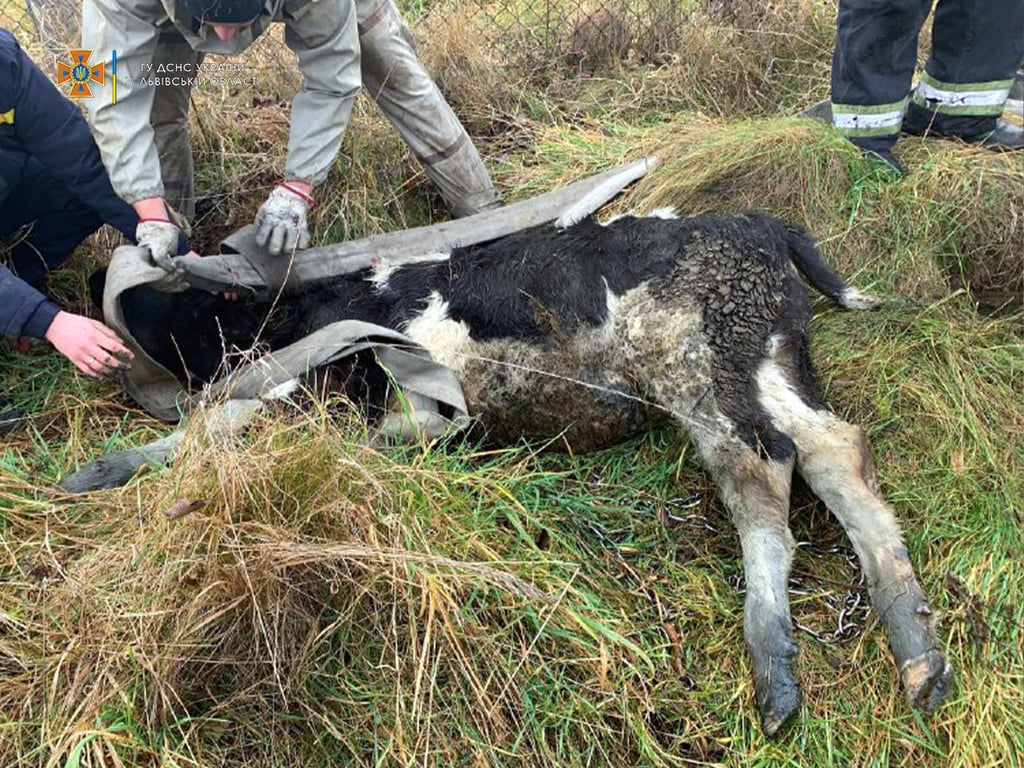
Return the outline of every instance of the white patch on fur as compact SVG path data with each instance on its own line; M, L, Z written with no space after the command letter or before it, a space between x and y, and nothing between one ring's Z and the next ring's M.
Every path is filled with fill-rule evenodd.
M781 337L777 334L770 337L766 345L765 354L769 357L775 357L781 346Z
M880 299L869 294L864 293L853 287L847 287L843 291L839 298L840 304L847 309L856 310L868 309L878 305L880 303Z
M614 215L605 220L598 223L602 226L606 227L621 219L633 216L635 216L635 212L631 211L626 212Z
M400 260L394 260L383 257L375 267L369 280L378 291L385 290L392 274L399 268L412 264L435 263L447 261L451 257L451 252L432 252L415 256L404 257Z
M609 287L606 278L602 277L606 292L606 319L597 330L597 338L608 341L613 339L615 331L615 322L620 298Z
M881 509L883 514L886 507L868 491L860 476L860 447L857 442L861 430L844 422L828 410L814 408L804 401L776 359L770 358L762 363L757 372L758 399L776 427L794 441L804 476L818 495L840 516L849 535L856 540L858 534L849 527L848 522L866 510ZM780 340L773 339L773 346L778 346ZM836 508L839 503L846 509Z
M773 424L795 442L801 473L817 496L822 499L838 518L860 556L870 584L896 584L905 581L910 566L893 562L893 548L901 545L899 530L892 509L873 491L864 475L866 451L862 429L845 422L827 409L815 409L803 401L776 360L768 358L758 368L757 379L759 401L771 418Z
M439 363L447 366L458 372L462 370L467 352L472 345L469 328L465 323L451 320L448 315L448 304L437 291L431 293L424 310L405 325L403 332L430 352L431 356Z
M828 431L830 427L826 417L827 413L816 410L804 402L789 380L785 372L773 357L783 341L777 336L773 336L769 342L769 358L762 363L757 372L758 398L760 403L777 427L784 433L796 439L798 433L805 435Z

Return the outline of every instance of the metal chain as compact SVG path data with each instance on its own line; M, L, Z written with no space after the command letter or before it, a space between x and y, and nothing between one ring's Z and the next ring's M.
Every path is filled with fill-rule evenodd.
M788 591L790 595L815 597L819 596L834 614L834 629L816 629L793 618L793 626L818 642L825 644L846 644L861 635L870 615L871 607L866 594L865 578L855 554L848 546L836 545L824 550L809 542L797 542L797 547L817 558L838 555L844 559L853 576L840 594L835 591L836 584L810 574L790 575ZM737 572L728 577L728 584L738 593L745 593L745 580L742 572Z
M800 541L795 545L803 552L819 560L829 557L841 557L850 573L849 579L841 583L804 572L791 573L787 590L791 596L818 597L835 616L830 629L816 629L793 618L793 626L819 643L840 645L850 642L862 634L870 616L871 608L867 594L866 581L855 553L849 546L838 544L825 549L809 541ZM696 493L691 495L670 498L658 505L665 520L693 530L699 530L714 534L721 530L705 512L696 511L705 504L704 494ZM584 525L607 549L621 559L621 555L614 543L599 527L589 520L585 520ZM744 572L738 571L726 577L727 584L737 593L744 594L746 590Z

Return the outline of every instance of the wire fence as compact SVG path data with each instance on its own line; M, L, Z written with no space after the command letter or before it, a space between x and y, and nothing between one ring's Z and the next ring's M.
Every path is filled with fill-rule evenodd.
M0 0L0 24L12 30L24 46L34 42L42 45L48 53L54 56L66 55L68 50L78 46L80 39L81 0Z
M551 66L567 65L585 70L599 70L618 62L660 63L678 54L681 31L692 10L689 4L675 0L525 0L487 3L483 0L465 0L462 6L472 8L482 27L497 35L506 56L533 69Z
M679 54L682 29L695 11L726 20L742 6L772 5L747 0L395 0L412 25L430 15L460 13L469 19L493 43L492 47L505 61L537 71L547 68L569 67L587 71L601 69L618 62L659 64ZM81 0L0 0L0 24L13 30L24 45L31 39L55 58L80 45Z

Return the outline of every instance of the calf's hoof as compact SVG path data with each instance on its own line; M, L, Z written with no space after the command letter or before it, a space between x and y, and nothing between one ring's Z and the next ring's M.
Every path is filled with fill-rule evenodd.
M907 661L903 664L900 671L907 698L910 705L927 713L934 712L945 699L951 688L953 670L942 652L936 649L932 649L921 655Z
M761 716L761 723L763 731L767 737L774 736L791 716L795 714L801 706L802 696L798 683L790 673L780 674L776 671L775 675L764 681L762 686L758 686L757 697L758 708Z

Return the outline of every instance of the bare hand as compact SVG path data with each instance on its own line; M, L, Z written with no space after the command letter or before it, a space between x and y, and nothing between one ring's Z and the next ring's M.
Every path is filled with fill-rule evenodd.
M130 368L128 362L133 358L133 354L123 343L115 332L99 321L83 316L61 311L54 318L44 337L83 373L94 378L100 378L108 375L115 370Z

